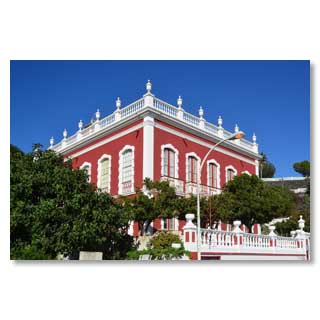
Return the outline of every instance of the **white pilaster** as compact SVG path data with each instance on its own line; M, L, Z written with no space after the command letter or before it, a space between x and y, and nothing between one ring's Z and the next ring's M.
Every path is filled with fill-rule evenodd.
M152 180L154 179L154 118L150 117L151 116L147 116L144 118L143 127L143 179L148 178Z

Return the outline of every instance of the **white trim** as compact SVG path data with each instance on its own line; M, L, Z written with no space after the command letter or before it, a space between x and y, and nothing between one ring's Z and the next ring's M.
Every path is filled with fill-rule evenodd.
M97 187L101 189L101 164L103 160L108 159L109 161L109 179L107 188L107 192L110 193L111 181L111 171L112 163L111 159L112 159L111 155L103 154L98 160L97 177Z
M94 149L104 145L117 139L122 137L139 129L143 127L143 123L141 123L139 124L112 136L112 137L107 138L99 142L73 154L68 157L68 158L72 158L70 159L77 157ZM87 142L90 143L90 141Z
M228 170L231 169L235 172L235 177L237 174L237 170L231 165L229 165L225 167L225 183L229 182L228 181Z
M78 168L80 169L84 169L85 167L89 167L88 174L88 182L91 182L91 163L87 162L83 162L83 164Z
M248 171L246 170L241 173L242 174L246 174L250 176L253 175Z
M148 178L152 179L153 181L154 175L154 118L150 117L151 116L147 116L144 118L143 127L143 179Z
M188 158L191 157L195 157L197 160L197 180L198 178L199 173L201 158L194 152L189 152L191 153L186 153L186 167L185 165L186 171L186 178L185 182L187 183L192 182L188 180ZM200 183L201 181L201 175L200 177Z
M259 168L260 162L257 160L255 160L255 166L256 172L256 176L260 177L259 174Z
M207 143L201 140L188 135L183 133L167 127L156 122L155 123L155 127L164 131L168 132L177 136L181 138L187 139L198 144L206 147L210 149L210 148L214 146L214 144ZM254 160L250 160L234 153L226 150L218 146L215 150L219 152L248 163L252 165L256 165L255 161ZM228 146L224 147L228 149Z
M177 149L171 144L163 144L165 145L161 145L161 176L164 176L164 151L166 148L170 149L174 152L175 156L175 174L174 178L179 178L179 166L178 168L179 162L179 153L178 149Z
M209 165L211 164L215 164L217 167L217 189L220 189L221 188L220 169L220 165L215 159L211 159L207 161L207 184L209 187Z
M119 162L118 166L119 170L118 183L118 194L121 195L123 194L122 189L122 165L123 153L128 150L131 150L132 152L132 181L131 179L132 186L129 194L132 193L134 193L135 172L134 167L135 162L134 160L135 156L134 149L135 151L135 147L130 145L126 145L120 150L119 155ZM128 194L127 192L126 195Z

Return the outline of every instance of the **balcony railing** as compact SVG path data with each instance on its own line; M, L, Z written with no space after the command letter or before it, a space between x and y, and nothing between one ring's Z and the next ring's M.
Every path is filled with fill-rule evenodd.
M179 179L166 176L162 176L160 179L160 181L168 181L170 186L174 188L175 188L177 196L178 195L184 195L184 181Z
M222 127L222 119L219 117L219 127L207 121L203 117L203 109L200 117L190 114L180 107L180 109L170 104L155 97L149 92L143 97L121 109L120 108L121 102L117 107L114 113L100 120L100 112L96 113L97 120L83 129L79 122L79 131L70 137L65 134L64 139L60 142L54 145L53 138L51 144L51 148L56 151L62 151L67 147L88 138L97 132L103 129L111 127L118 122L139 113L142 110L146 108L153 108L153 109L185 123L190 126L206 131L212 136L218 137L220 139L224 139L231 136L233 134ZM230 143L249 151L256 153L258 153L258 146L255 141L256 137L254 135L254 141L252 142L242 139L239 141L231 141Z

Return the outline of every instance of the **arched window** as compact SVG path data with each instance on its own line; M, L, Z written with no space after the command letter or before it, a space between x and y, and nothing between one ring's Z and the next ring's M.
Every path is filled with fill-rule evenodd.
M189 156L188 158L187 175L187 182L190 182L197 183L197 177L198 159L194 156Z
M110 192L111 172L111 156L107 155L103 155L98 161L98 188L99 188L104 192Z
M161 145L161 176L166 177L174 178L178 178L178 151L173 145L169 144L164 144L166 145Z
M85 162L80 166L80 169L85 170L87 173L87 181L90 182L91 182L91 163Z
M218 188L218 168L217 164L213 163L209 163L208 181L208 184L209 186L214 188Z
M237 170L232 166L227 166L226 169L226 183L232 180L233 180L234 176L237 175Z
M164 151L163 170L163 175L165 176L174 178L175 176L175 155L174 151L168 148L165 148Z
M120 163L119 170L119 194L126 194L133 193L134 191L134 147L129 146L125 146L120 152L120 156L119 159Z

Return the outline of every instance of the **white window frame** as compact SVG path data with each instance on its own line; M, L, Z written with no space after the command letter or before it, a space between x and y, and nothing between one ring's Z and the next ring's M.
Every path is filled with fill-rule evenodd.
M122 189L122 179L123 179L122 175L123 159L123 153L124 155L125 151L130 150L132 151L132 178L131 183L132 181L132 186L130 191L129 193L125 193L125 195L132 194L134 193L134 189L135 173L135 167L134 169L135 160L134 162L135 156L135 147L130 145L126 145L120 150L119 155L119 173L118 180L119 178L118 185L118 194L123 195L124 195Z
M163 144L165 145L161 145L161 176L164 176L164 157L165 149L170 149L174 152L175 158L175 167L174 178L179 178L179 151L171 144Z
M190 183L193 181L188 181L188 158L191 157L195 157L197 160L197 181L198 179L199 171L201 159L195 152L191 152L186 154L186 167L185 165L186 171L186 183ZM200 185L201 183L201 173L200 175ZM198 181L194 182L192 183L198 183L196 182Z
M233 175L236 176L237 176L237 170L231 165L229 165L225 167L225 183L229 182L228 179L228 170L231 169L233 170L235 174Z
M87 172L88 176L88 181L90 184L91 180L91 163L87 162L83 162L83 164L78 168L83 169L86 167L87 167L89 168Z
M250 176L253 175L248 171L246 170L242 172L242 174L246 174Z
M101 189L101 173L102 162L107 159L108 161L109 159L109 181L107 187L107 192L110 193L111 187L111 170L112 164L111 159L112 159L111 155L103 154L98 160L97 177L97 187Z
M207 161L207 183L208 187L210 185L209 180L209 172L210 164L213 164L217 166L217 187L215 188L219 189L221 188L220 177L220 165L215 159L211 159Z

